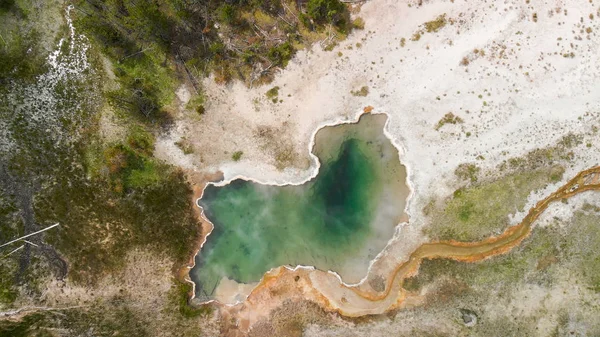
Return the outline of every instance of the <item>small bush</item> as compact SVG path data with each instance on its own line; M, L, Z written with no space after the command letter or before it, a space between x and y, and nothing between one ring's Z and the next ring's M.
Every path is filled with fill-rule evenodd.
M232 154L232 159L235 161L239 161L241 158L243 154L243 151L237 151Z
M291 59L294 54L295 50L290 42L286 42L284 43L273 47L268 51L267 56L273 63L279 66L283 67L287 66L288 63Z
M360 17L357 17L352 23L353 28L358 29L364 29L365 22L363 21L365 20Z
M237 16L236 9L233 5L225 3L218 10L218 17L221 22L228 24L234 24L237 20Z
M281 89L277 86L275 86L267 91L265 95L267 95L265 96L274 102L272 103L277 103L278 99L279 89Z
M359 90L355 91L351 91L351 93L353 96L357 96L364 97L368 95L369 94L369 90L368 86L364 86Z
M345 5L338 0L309 0L307 4L307 13L310 18L315 22L319 24L323 24L330 23L339 26L343 25L345 23L343 22L347 11Z
M436 19L425 23L425 27L426 31L430 33L439 31L442 28L447 24L446 15L445 14L438 16Z
M437 130L438 130L443 126L446 124L458 124L463 123L463 119L457 116L456 116L451 112L449 112L438 122L435 128Z
M127 142L133 149L138 150L146 154L151 154L154 150L154 144L155 140L153 135L142 128L142 127L136 126L131 129L129 136L128 134Z

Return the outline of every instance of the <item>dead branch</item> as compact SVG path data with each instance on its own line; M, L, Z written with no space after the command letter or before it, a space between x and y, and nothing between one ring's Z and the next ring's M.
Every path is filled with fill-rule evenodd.
M152 47L149 47L132 54L125 56L117 61L120 63L124 60L128 58L144 52L148 50L153 49L153 45Z
M0 244L0 248L1 248L8 245L13 243L24 239L40 233L55 227L59 225L59 223L57 223L41 230L23 236L8 242L1 245Z

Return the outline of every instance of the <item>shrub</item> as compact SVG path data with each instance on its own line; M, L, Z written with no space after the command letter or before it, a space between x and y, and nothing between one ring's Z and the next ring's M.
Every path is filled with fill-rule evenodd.
M451 112L449 112L438 122L435 128L437 130L438 130L443 126L446 124L458 124L463 123L463 119L457 116L456 116Z
M353 96L357 96L364 97L368 95L369 93L369 91L368 86L364 86L359 90L355 91L351 91L351 93Z
M364 29L365 22L363 21L365 20L360 17L357 17L352 23L353 28L358 29Z
M439 16L434 20L425 23L425 28L428 33L435 32L439 31L442 28L447 24L447 22L445 14Z
M243 154L243 151L237 151L232 154L232 159L235 161L239 161L241 158Z
M335 25L340 25L344 19L344 15L346 14L346 9L345 5L338 0L309 0L307 6L307 13L309 17L319 24L331 23Z
M287 42L273 47L268 51L267 56L272 62L279 66L283 67L287 66L288 63L294 54L294 49L291 43Z
M218 16L220 21L227 24L231 24L230 25L235 23L237 19L237 15L235 7L233 5L225 3L218 10Z
M277 86L275 86L267 91L265 95L267 95L265 96L273 101L273 103L276 103L278 99L278 90L281 89Z
M142 128L142 127L136 126L131 129L129 136L128 134L127 143L134 149L139 150L147 154L151 155L154 150L154 144L155 140L153 135Z

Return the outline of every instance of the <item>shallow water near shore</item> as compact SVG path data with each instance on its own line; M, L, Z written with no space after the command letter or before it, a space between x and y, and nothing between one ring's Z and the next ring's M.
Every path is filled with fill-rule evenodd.
M383 132L387 116L367 114L361 117L358 123L337 125L323 128L317 132L313 151L321 163L317 176L304 184L280 186L264 185L239 179L221 187L208 185L199 203L208 219L214 224L214 229L196 258L196 264L189 274L196 285L196 297L201 300L214 299L221 284L228 280L246 284L256 282L270 269L282 265L309 265L324 270L332 270L340 274L345 282L358 282L366 274L370 261L384 248L404 214L405 204L409 191L406 185L406 171L399 161L398 151Z

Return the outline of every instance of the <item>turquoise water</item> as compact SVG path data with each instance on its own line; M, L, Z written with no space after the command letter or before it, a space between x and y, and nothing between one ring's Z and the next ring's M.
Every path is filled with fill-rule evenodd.
M196 264L190 274L196 285L196 296L201 299L211 299L223 276L241 283L257 282L268 269L282 265L311 265L324 270L335 270L343 266L377 236L381 236L381 230L374 230L373 219L382 219L380 203L386 200L395 202L396 197L390 197L390 187L404 188L405 170L399 161L397 152L391 143L382 133L385 117L381 115L366 115L357 123L324 128L317 133L314 151L322 164L317 177L301 185L271 186L237 179L224 187L208 186L199 202L207 218L216 226L196 258ZM381 250L390 237L404 207L403 203L394 208L384 226L389 232L376 249ZM405 193L398 192L398 196L406 197ZM383 214L389 214L389 206Z

